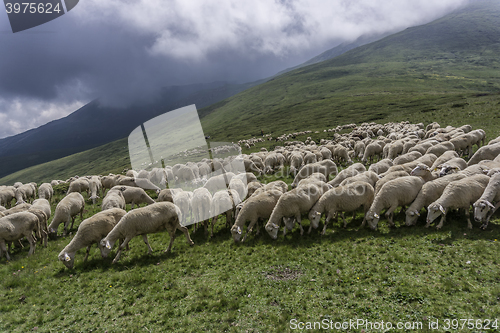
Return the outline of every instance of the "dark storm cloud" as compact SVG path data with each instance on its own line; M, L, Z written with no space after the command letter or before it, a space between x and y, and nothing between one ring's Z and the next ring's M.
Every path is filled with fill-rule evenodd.
M5 13L0 13L0 138L27 130L68 114L96 97L108 104L122 106L138 98L152 99L162 86L217 81L247 82L263 78L300 63L343 41L352 40L364 34L385 32L427 22L464 4L467 0L444 0L437 2L428 0L396 1L368 0L348 1L300 0L258 0L249 2L226 0L212 2L197 0L150 1L85 0L69 13L51 22L23 32L12 34Z

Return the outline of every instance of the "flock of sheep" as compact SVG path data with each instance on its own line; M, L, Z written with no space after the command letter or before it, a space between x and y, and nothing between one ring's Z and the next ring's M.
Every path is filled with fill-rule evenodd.
M288 140L311 131L281 135L278 140L284 144L269 152L264 148L255 153L232 155L222 159L216 158L141 171L130 170L124 175L74 177L65 181L56 180L38 186L34 183L0 187L0 255L10 260L6 245L18 244L25 236L31 246L28 255L34 254L37 238L46 247L48 238L56 235L60 224L64 225L62 234L66 235L72 228L78 214L82 220L85 203L83 192L94 206L102 196L102 211L81 222L75 235L57 258L68 267L73 267L77 250L86 248L86 261L92 244L97 243L103 257L107 257L118 240L118 249L113 262L118 261L122 252L133 237L141 235L151 254L147 235L165 230L170 234L170 243L165 252L170 251L177 228L183 232L189 244L193 245L187 226L193 225L192 233L202 223L207 237L211 218L210 237L219 216L223 214L235 242L243 241L255 228L258 235L262 224L271 238L276 239L281 226L284 234L298 225L303 235L302 217L306 216L310 222L308 232L319 227L323 214L325 218L321 234L325 234L329 221L342 216L344 227L347 223L344 214L364 210L363 224L375 230L384 211L389 225L394 226L393 215L398 206L405 210L407 226L415 225L423 209L427 210L426 228L440 217L437 229L441 228L450 209L463 209L471 229L470 210L472 205L475 219L485 230L492 215L500 206L500 136L486 144L484 130L473 130L469 125L442 128L436 123L427 125L403 122L383 124L368 123L344 125L327 131L333 133L333 139L322 139L317 144L309 136L305 142ZM61 183L69 183L68 192L51 213L52 187ZM266 184L258 180L277 172L286 173L294 178L290 187L280 179ZM239 145L250 147L263 139L240 140ZM144 189L157 191L156 202ZM234 146L216 148L234 152ZM132 204L132 210L125 212L126 204ZM345 166L339 173L337 165ZM474 145L478 150L472 155Z

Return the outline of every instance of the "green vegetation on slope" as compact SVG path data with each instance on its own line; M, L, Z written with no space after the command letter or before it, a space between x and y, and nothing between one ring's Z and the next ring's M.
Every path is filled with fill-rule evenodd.
M361 318L375 322L421 322L423 328L414 332L436 332L427 329L430 322L467 318L476 319L497 319L500 305L500 259L500 224L497 216L484 232L478 228L469 231L463 214L451 213L442 230L424 229L425 216L421 217L417 227L399 226L404 216L396 214L395 219L398 228L388 229L385 219L380 221L379 231L364 229L357 231L362 219L362 213L344 229L338 223L329 224L326 235L320 237L318 229L301 237L298 227L273 242L264 230L259 236L251 235L244 244L234 244L223 216L216 225L214 238L207 240L201 229L191 236L196 245L189 247L183 235L179 231L171 254L164 254L170 238L166 232L150 235L148 240L155 252L149 256L141 237L134 238L116 265L111 264L117 245L109 258L102 259L99 250L93 245L88 262L83 263L85 249L78 250L74 269L67 270L56 256L69 242L72 236L49 240L47 249L38 245L34 256L27 258L28 247L13 250L10 263L0 257L0 332L88 332L92 331L105 332L290 332L292 318L302 322L329 320L340 322ZM88 218L100 210L100 200L94 208L88 200L83 218ZM59 186L53 208L61 198L65 188ZM81 221L78 216L73 233ZM308 229L308 220L303 220L304 228ZM487 332L500 332L498 328ZM382 332L369 329L365 332Z

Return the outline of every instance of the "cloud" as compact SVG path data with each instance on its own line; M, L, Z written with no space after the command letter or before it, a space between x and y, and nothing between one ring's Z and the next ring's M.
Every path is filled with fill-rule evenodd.
M133 31L155 36L153 44L148 48L152 55L161 55L184 61L202 61L211 53L230 48L239 51L240 55L269 54L279 57L286 57L305 49L328 45L329 41L342 39L351 40L368 33L377 33L399 29L429 21L465 4L468 0L442 0L438 2L430 0L367 0L347 1L303 0L282 0L276 1L262 0L246 1L224 0L216 1L194 0L188 1L176 0L167 2L159 0L147 0L128 2L113 0L104 1L89 0L89 6L78 14L83 18L87 16L89 11L102 13L103 17L107 17L107 13L115 13L117 18L115 22L121 26L127 26Z
M213 1L191 0L120 0L84 0L69 13L52 22L12 35L7 20L0 19L0 38L2 50L0 57L0 114L8 118L8 124L0 123L0 137L11 135L75 111L78 106L99 97L104 104L120 107L138 99L152 99L164 86L218 81L249 82L270 76L282 70L299 64L342 42L357 39L360 35L386 32L428 22L465 4L468 0L336 0L258 0L250 1L228 0Z
M0 138L2 138L20 133L46 123L52 120L61 118L66 116L73 111L81 107L85 104L83 101L63 102L49 102L41 100L15 98L11 100L0 99Z

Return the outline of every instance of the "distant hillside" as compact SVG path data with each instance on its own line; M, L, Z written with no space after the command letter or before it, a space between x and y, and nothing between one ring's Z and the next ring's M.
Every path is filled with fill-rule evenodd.
M258 134L261 129L268 133L281 134L286 131L323 126L333 126L339 123L358 122L362 119L371 120L383 119L390 114L411 111L425 112L435 110L437 106L475 94L487 94L500 92L500 3L496 1L480 1L428 24L410 28L377 41L354 49L332 59L288 72L200 111L204 117L202 121L205 131L218 140L233 140Z
M196 84L185 86L175 86L164 89L159 98L153 102L137 104L124 108L115 108L101 106L98 100L93 101L67 116L39 127L11 137L0 139L0 177L25 168L79 152L128 136L133 129L145 121L165 112L191 104L196 104L198 108L210 105L231 96L263 81L257 81L252 83L240 84L229 84L225 82L216 82L208 84Z

